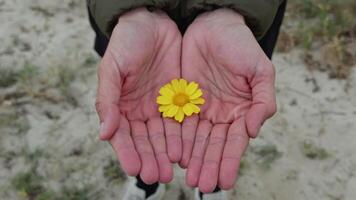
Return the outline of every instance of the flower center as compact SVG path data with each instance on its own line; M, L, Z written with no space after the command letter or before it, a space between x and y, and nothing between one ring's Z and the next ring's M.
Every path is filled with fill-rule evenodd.
M173 99L173 103L178 106L183 106L189 102L189 98L186 94L182 93L178 93L180 94L175 95Z

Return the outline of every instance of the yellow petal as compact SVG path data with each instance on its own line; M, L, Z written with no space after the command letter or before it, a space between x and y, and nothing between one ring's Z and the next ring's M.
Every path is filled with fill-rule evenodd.
M175 105L165 105L169 108L165 110L162 114L163 117L170 117L168 115L170 108L174 106Z
M198 89L191 95L190 96L191 101L192 99L196 99L202 96L202 92L201 89Z
M174 91L173 87L171 83L169 83L163 86L169 89L174 92Z
M184 92L187 86L187 81L184 79L180 79L179 82L179 87L181 92Z
M177 79L173 79L171 82L171 84L175 92L179 92L180 90L179 85L179 81Z
M172 103L172 98L165 96L158 96L157 99L157 101L156 101L158 104L167 105Z
M159 112L164 112L168 110L172 105L170 104L168 105L163 105L159 106Z
M182 108L179 108L178 111L175 116L175 120L179 122L182 122L184 118L184 113Z
M193 109L191 105L193 104L189 103L186 103L188 104L184 105L183 110L184 112L187 116L191 116L193 113Z
M194 113L198 114L200 112L200 108L197 106L193 104L190 104L191 108L192 108L193 112Z
M185 91L188 95L192 95L198 88L198 84L194 82L190 82L188 86L186 87Z
M168 110L167 110L163 112L162 116L164 117L168 117Z
M170 87L164 86L159 90L159 93L163 96L173 97L175 93L174 92L174 91L169 88Z
M206 101L202 98L196 98L198 99L194 99L190 100L191 103L196 104L204 104L205 102Z
M172 105L167 112L167 117L172 117L176 115L179 109L179 107L178 106Z

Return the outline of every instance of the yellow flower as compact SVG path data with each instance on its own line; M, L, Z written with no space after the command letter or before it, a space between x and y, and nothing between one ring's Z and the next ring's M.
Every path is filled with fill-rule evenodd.
M205 104L205 100L201 97L203 93L196 82L191 82L188 84L186 80L182 79L174 79L169 83L160 88L159 93L161 94L157 98L157 102L159 105L159 112L163 112L163 117L167 117L174 118L177 122L182 122L185 116L190 116L194 113L197 114L200 112L200 108L197 105Z

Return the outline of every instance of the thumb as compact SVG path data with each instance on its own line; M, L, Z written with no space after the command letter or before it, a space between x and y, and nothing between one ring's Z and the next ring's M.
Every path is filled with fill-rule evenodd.
M110 53L106 53L103 58L100 64L98 72L98 86L95 106L100 120L100 140L107 140L111 139L111 138L118 128L120 119L119 101L121 93L121 78L119 70L116 62L113 57Z
M119 111L118 106L113 104L111 105L107 105L98 103L97 102L96 107L100 107L99 109L97 108L99 114L100 122L100 127L99 131L100 133L99 138L102 140L109 140L111 139L113 135L119 127L120 114Z
M276 111L276 102L274 82L275 78L275 73L274 68L271 62L267 58L264 62L260 62L256 69L256 73L253 79L250 84L252 91L252 105L248 112L246 116L246 124L248 135L253 138L257 137L259 131L264 122L269 118L273 116Z

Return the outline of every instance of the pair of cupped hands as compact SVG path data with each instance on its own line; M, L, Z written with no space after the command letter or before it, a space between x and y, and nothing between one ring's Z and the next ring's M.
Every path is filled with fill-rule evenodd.
M100 120L100 139L109 140L125 173L131 176L139 175L145 183L150 184L157 182L168 183L173 179L173 163L179 163L180 167L186 168L186 184L192 187L198 187L204 193L212 192L218 186L222 189L229 189L234 186L238 172L240 160L251 138L256 137L263 122L274 114L276 109L274 85L274 67L261 48L250 30L246 25L242 16L233 10L220 9L199 15L191 24L183 36L175 23L162 11L158 10L150 12L145 8L139 8L122 15L112 33L109 44L98 71L99 81L96 105ZM197 115L185 118L183 122L179 123L172 119L161 117L156 100L160 87L176 78L181 78L198 83L202 90L205 104L201 106L201 112Z

